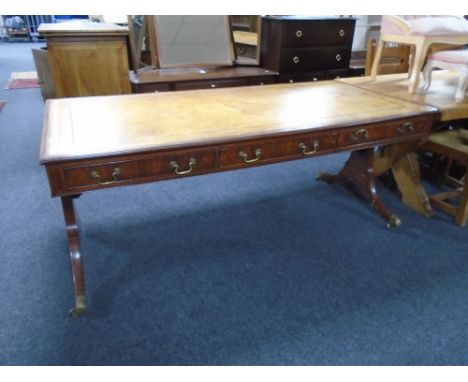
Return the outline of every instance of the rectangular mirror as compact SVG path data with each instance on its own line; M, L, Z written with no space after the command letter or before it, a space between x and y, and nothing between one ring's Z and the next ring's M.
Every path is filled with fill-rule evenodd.
M160 68L204 65L202 66L233 65L234 55L228 16L218 15L192 15L188 16L178 15L165 15L154 17L156 36L158 61Z

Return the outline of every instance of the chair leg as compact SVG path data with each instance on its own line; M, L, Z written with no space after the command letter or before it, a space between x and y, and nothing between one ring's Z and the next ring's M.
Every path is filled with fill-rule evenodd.
M419 80L419 76L427 53L428 44L423 42L416 44L412 67L408 92L411 94L414 94L417 88Z
M425 94L428 90L430 88L432 77L432 72L434 68L432 60L428 60L428 61L425 67L424 66L423 74L424 82L425 82L424 86L421 91L422 94Z
M465 177L463 191L460 197L459 205L455 216L455 223L461 226L463 226L467 223L468 217L468 168L466 174L465 172Z
M459 75L460 75L459 83L455 96L456 102L463 102L468 86L468 70L461 70Z
M385 41L380 40L378 46L377 50L375 54L371 70L371 72L370 76L372 81L375 81L378 73L378 68L385 44Z
M411 44L410 49L409 67L408 70L408 78L410 78L412 71L414 62L415 46Z

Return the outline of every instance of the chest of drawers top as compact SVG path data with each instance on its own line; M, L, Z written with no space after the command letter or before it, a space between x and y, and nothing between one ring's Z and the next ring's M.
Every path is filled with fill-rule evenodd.
M281 47L304 47L338 45L352 45L355 23L355 19L351 18L313 17L287 16L267 16L263 18L263 27L268 28L267 32L271 40L276 40Z

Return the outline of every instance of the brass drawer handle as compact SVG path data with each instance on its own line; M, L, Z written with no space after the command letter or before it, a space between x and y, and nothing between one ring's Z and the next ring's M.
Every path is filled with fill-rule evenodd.
M293 62L296 64L300 62L300 60L298 56L294 56L293 58Z
M245 151L240 151L239 153L239 157L246 163L250 163L258 161L260 159L262 152L260 148L259 148L255 150L255 155L256 157L252 159L247 159L248 155Z
M319 147L319 142L317 139L313 144L313 150L311 151L307 151L307 145L305 145L302 141L298 146L301 151L302 149L302 154L305 155L311 155L316 153Z
M367 129L363 128L361 128L351 134L352 141L353 140L357 140L362 139L363 136L365 138L363 139L368 139L369 137Z
M346 32L342 29L339 30L339 35L340 37L344 37L345 33Z
M299 38L302 37L303 34L301 30L297 30L296 32L296 36Z
M337 54L335 58L337 59L335 60L339 62L340 60L341 62L341 55L339 54Z
M100 185L104 186L112 184L117 182L118 181L117 177L121 174L121 172L120 168L116 167L113 171L112 174L113 180L101 182L100 177L100 173L99 175L98 171L92 171L90 174L91 177L96 180L96 182Z
M189 165L189 169L187 170L179 171L179 166L177 162L175 161L171 161L169 164L169 165L174 171L177 175L184 175L190 173L193 169L193 168L197 163L196 159L194 158L190 158L188 165Z
M412 122L408 121L403 123L397 128L397 132L400 133L410 133L414 131L414 126Z

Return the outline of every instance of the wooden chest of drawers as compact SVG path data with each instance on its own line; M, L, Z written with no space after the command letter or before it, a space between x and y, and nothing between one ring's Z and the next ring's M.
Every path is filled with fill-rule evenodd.
M313 81L347 76L351 54L351 48L353 40L355 24L355 19L349 18L328 18L285 16L278 17L274 16L269 16L262 19L261 53L262 67L279 73L278 82Z

